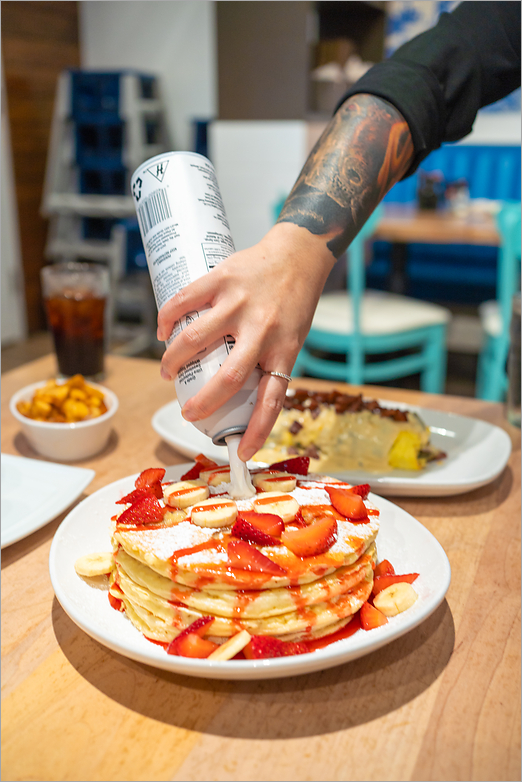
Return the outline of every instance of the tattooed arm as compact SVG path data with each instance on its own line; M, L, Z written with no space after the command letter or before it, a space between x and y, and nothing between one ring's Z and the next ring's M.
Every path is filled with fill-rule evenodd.
M361 94L350 97L337 112L310 155L284 206L277 223L256 246L232 255L211 272L185 288L164 305L158 317L158 340L168 339L175 321L188 311L210 303L212 309L180 334L165 352L162 362L162 376L167 379L175 377L180 367L223 335L232 334L237 343L216 376L182 408L184 417L191 422L207 417L238 391L258 363L264 369L289 374L310 328L317 303L331 268L392 185L406 173L413 157L413 146L408 126L398 111L389 103L375 96ZM257 403L248 429L241 441L239 455L246 461L263 445L283 404L287 383L281 378L265 375L260 382Z
M413 157L413 146L408 126L399 113L391 104L372 95L357 95L347 101L338 111L311 153L281 212L278 222L290 222L308 229L313 234L323 236L331 253L337 258L343 253L371 213L393 185L405 174Z

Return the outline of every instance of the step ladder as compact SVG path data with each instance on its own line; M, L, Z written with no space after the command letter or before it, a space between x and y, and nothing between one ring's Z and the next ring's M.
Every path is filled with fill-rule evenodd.
M158 351L155 330L156 313L152 290L146 269L146 264L130 189L130 178L134 170L144 161L171 148L158 79L153 76L132 71L107 72L66 70L58 78L45 177L41 212L50 221L44 256L52 262L71 260L90 260L109 265L113 285L111 342L119 352L140 352L150 347ZM129 338L134 329L136 337Z

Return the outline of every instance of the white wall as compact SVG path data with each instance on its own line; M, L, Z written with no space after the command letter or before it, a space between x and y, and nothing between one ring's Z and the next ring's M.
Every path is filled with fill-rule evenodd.
M156 75L160 77L173 149L193 149L192 119L211 119L217 114L217 70L215 6L212 0L95 0L81 0L80 5L80 42L82 67L86 69L109 70L131 68Z
M276 206L286 199L306 159L310 146L308 123L301 121L261 121L218 121L213 123L210 129L210 153L215 169L236 249L244 249L259 241L276 221Z
M1 246L1 343L4 346L24 339L27 335L26 312L23 284L18 218L14 182L11 145L6 103L6 92L2 76L1 139Z

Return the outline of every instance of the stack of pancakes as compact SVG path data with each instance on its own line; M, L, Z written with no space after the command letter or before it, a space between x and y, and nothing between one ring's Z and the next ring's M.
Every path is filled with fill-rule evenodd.
M148 528L146 524L130 529L113 519L111 533L116 568L112 571L110 591L133 624L149 639L168 644L185 628L202 616L213 616L211 637L219 641L227 639L244 628L252 635L268 635L287 641L303 641L323 637L343 628L369 597L373 582L373 570L376 558L375 540L379 526L379 512L366 500L370 515L361 523L353 523L337 514L337 538L329 549L319 555L298 557L283 544L267 546L253 544L255 548L287 572L277 575L232 566L227 556L227 543L233 540L232 527L201 527L191 521L191 507L183 509L185 516L171 526ZM297 488L285 494L295 498L300 507L315 505L332 506L324 485L337 483L332 479L311 474L305 477L296 475ZM254 500L262 499L262 493L249 500L236 500L239 514L254 507ZM217 494L221 500L230 484L221 484L210 489L210 496Z

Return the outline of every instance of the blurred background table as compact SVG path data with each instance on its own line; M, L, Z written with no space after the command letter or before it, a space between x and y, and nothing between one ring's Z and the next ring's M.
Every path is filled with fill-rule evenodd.
M491 484L464 495L442 498L395 498L395 502L424 524L443 546L452 566L452 580L445 602L420 627L378 651L346 665L301 677L254 682L215 681L182 677L125 659L91 639L68 618L55 598L47 569L52 538L65 513L28 537L2 551L3 778L11 780L259 780L308 779L425 780L520 779L520 580L520 431L508 426L502 405L479 400L365 386L363 394L475 417L504 428L512 439L513 451L506 470ZM154 412L173 398L173 386L160 380L158 361L108 356L106 385L119 395L120 405L109 446L98 457L77 464L97 471L85 494L149 466L178 464L187 461L155 433L150 422ZM54 357L48 356L2 375L2 453L39 458L26 444L8 410L9 396L21 387L54 374ZM336 382L295 379L294 387L355 390Z
M472 213L462 218L447 210L421 210L414 204L387 204L383 217L379 222L373 238L390 242L392 246L391 257L391 270L389 282L389 290L401 294L405 293L406 285L408 245L415 243L423 243L440 245L447 244L458 244L496 247L501 243L493 215L486 213Z

